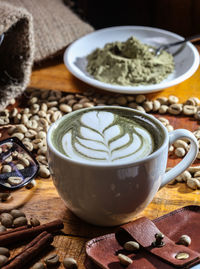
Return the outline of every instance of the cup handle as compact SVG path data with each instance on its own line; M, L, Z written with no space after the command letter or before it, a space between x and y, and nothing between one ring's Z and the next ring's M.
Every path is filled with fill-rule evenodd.
M195 159L197 155L198 151L198 147L197 140L193 134L189 131L184 129L178 129L169 133L169 146L175 142L178 139L186 138L189 139L190 143L190 149L184 158L173 168L167 172L165 174L161 183L160 189L187 169L190 165Z

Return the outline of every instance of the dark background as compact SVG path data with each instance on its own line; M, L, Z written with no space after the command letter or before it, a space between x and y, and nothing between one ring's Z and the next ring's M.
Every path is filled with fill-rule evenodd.
M126 25L136 25L156 27L168 30L184 36L191 36L189 35L200 33L200 0L129 0L76 0L76 5L84 18L87 21L97 29L113 26Z

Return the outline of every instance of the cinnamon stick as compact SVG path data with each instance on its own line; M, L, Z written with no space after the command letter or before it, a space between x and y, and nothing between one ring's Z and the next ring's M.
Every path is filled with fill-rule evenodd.
M0 236L12 233L17 231L24 230L31 227L31 226L26 225L24 226L23 226L15 228L2 232L0 232Z
M24 266L28 263L35 257L46 247L51 244L53 240L53 236L45 231L41 233L28 244L21 252L8 262L10 264L6 264L8 265L2 267L2 269L14 269L25 268L22 266Z
M19 230L16 229L15 231L11 232L8 231L8 233L4 232L4 234L0 234L0 246L5 246L11 244L13 244L20 241L29 239L34 237L35 236L36 236L42 232L45 231L49 232L49 233L57 231L63 228L64 226L62 221L58 219L57 220L31 228L29 227Z

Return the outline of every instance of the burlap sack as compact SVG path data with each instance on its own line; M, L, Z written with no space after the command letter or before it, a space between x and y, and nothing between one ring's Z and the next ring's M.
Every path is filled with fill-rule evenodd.
M34 60L36 62L38 62L54 56L63 50L67 45L76 39L92 31L93 29L91 26L84 22L75 14L64 4L63 0L7 0L7 2L19 7L23 6L25 8L32 14L34 22L34 33L36 46Z
M3 41L0 47L0 111L9 103L9 100L21 94L27 85L29 81L33 61L34 51L33 26L32 19L31 15L24 9L20 8L15 8L12 6L2 2L0 2L0 34L5 33Z
M0 34L5 33L5 38L0 48L0 111L8 104L10 99L19 95L26 87L29 81L32 62L39 63L63 52L67 45L76 39L94 30L90 25L84 22L65 5L62 0L6 0L6 3L0 0ZM34 32L35 46L33 40L33 34ZM31 15L33 18L33 27L32 24Z

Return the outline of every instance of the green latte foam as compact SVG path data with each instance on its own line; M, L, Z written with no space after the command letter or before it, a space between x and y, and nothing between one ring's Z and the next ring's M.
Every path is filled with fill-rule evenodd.
M56 149L66 156L75 160L84 162L113 163L118 163L134 161L143 158L158 149L162 143L164 134L160 126L151 121L146 117L136 113L121 109L113 108L95 108L87 110L81 110L68 116L67 118L62 120L52 132L52 142Z

